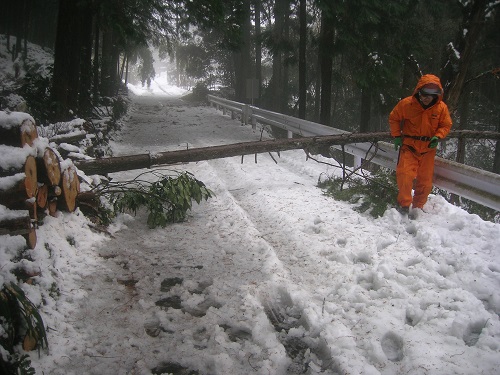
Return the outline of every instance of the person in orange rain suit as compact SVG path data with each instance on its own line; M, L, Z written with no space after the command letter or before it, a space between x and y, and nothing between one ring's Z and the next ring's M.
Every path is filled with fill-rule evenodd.
M434 75L428 74L422 76L418 82L412 96L407 97L399 101L389 115L390 132L394 139L395 150L400 149L396 172L397 185L399 190L397 198L398 210L404 214L409 212L410 204L414 208L422 209L432 188L432 182L436 149L439 140L447 136L452 126L452 122L447 105L443 102L443 89L439 78ZM412 190L414 186L414 194L412 199ZM412 184L416 178L415 186Z

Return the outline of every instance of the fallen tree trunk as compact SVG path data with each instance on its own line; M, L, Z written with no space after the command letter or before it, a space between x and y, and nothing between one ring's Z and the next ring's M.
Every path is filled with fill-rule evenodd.
M165 152L156 154L143 154L82 161L75 161L74 164L81 170L90 175L95 174L104 174L136 169L149 168L155 165L172 164L205 160L260 153L284 151L294 149L312 149L322 146L340 145L353 143L374 142L393 139L389 132L379 132L375 133L348 133L337 135L271 140L239 143L234 144ZM450 133L449 137L458 137L481 138L500 139L500 132L485 132L459 131Z
M243 155L276 151L282 151L294 149L304 149L316 147L322 145L328 145L376 141L382 139L390 139L389 133L384 133L348 134L314 137L309 137L248 142L217 146L199 148L166 152L155 154L141 154L135 155L74 162L76 166L87 174L103 174L136 169L149 168L155 165L169 164L173 164L185 162L191 162Z

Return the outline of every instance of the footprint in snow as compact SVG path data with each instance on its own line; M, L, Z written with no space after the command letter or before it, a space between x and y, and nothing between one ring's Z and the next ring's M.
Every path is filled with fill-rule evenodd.
M273 326L276 332L276 336L283 346L287 355L290 359L291 363L287 370L288 375L309 373L310 368L321 368L324 370L337 370L329 352L322 346L321 341L316 336L311 334L309 326L302 310L293 304L291 296L284 290L279 290L277 294L273 298L267 294L262 300L265 312L270 322ZM299 336L290 332L303 329L303 334ZM323 366L319 365L323 362Z
M483 320L480 320L469 324L465 331L463 335L463 339L465 344L470 347L476 345L482 332L482 331L485 327L487 323L487 322Z
M402 338L398 335L392 332L388 332L382 337L381 342L381 346L384 353L389 360L393 362L397 362L401 361L404 357L403 348L404 350L404 343Z

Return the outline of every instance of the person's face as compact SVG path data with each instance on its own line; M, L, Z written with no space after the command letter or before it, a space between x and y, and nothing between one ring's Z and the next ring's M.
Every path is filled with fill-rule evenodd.
M423 105L429 105L433 100L436 96L437 95L427 95L420 92L419 94L419 98Z

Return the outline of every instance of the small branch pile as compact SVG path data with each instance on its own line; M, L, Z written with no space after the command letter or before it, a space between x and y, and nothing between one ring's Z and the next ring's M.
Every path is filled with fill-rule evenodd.
M185 220L187 211L191 209L193 200L199 204L203 200L207 200L213 196L213 192L205 186L203 182L196 179L190 172L180 172L157 169L139 174L134 180L122 182L115 182L107 181L96 186L89 194L95 197L104 197L113 205L113 212L131 212L135 215L141 207L147 208L148 214L147 224L151 228L159 226L164 227L169 223L181 222ZM89 198L83 199L84 195L80 195L79 199L89 201Z

